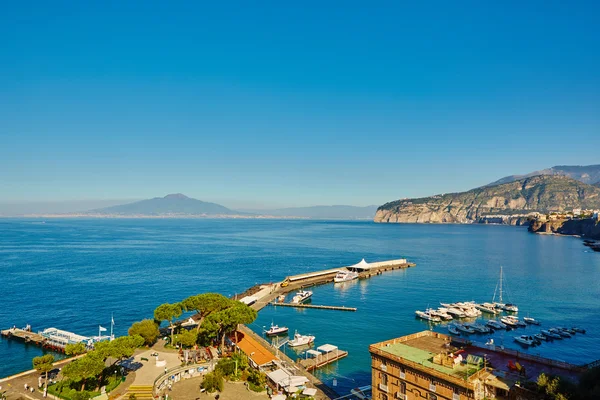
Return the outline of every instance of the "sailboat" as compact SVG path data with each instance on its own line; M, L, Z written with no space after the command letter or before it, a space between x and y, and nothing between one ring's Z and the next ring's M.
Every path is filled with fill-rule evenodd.
M515 304L507 303L503 303L503 268L501 265L500 270L500 274L499 283L497 289L499 288L499 295L498 302L495 301L496 297L496 290L492 301L496 308L511 312L518 312L518 308Z

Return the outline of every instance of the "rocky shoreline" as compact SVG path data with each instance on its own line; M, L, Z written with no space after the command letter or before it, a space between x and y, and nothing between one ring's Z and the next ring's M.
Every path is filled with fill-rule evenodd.
M600 220L592 218L578 219L559 219L547 220L545 216L540 216L532 221L528 228L530 232L541 234L554 234L568 236L576 236L584 239L583 244L596 252L600 252Z

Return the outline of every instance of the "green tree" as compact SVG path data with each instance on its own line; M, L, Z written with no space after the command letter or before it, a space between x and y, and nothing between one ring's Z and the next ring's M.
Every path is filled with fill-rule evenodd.
M46 355L35 357L32 359L33 368L40 372L40 373L45 374L45 383L47 388L48 374L53 368L54 358L53 354L46 354Z
M168 321L171 331L171 344L173 344L174 326L172 322L182 314L182 306L178 303L172 304L166 303L157 307L154 312L154 319L158 321Z
M201 316L196 329L199 330L205 318L212 313L221 311L231 306L232 301L223 295L216 293L204 293L188 297L183 300L181 304L185 311L195 311Z
M221 338L220 349L223 350L226 335L237 329L238 324L248 324L253 322L257 316L257 312L253 309L245 304L235 301L231 307L212 314L206 319L205 328L208 331L216 333L217 337Z
M109 356L115 359L113 365L117 362L125 358L128 358L132 356L137 348L143 346L145 342L143 338L139 335L133 336L123 336L111 341L98 342L95 346L95 352L105 361Z
M263 390L266 383L266 375L258 370L252 369L249 374L247 379L249 384L250 389L254 391L259 392Z
M71 400L88 400L92 398L92 394L90 392L83 390L79 392L74 392L71 396Z
M191 347L195 345L197 340L198 334L196 331L188 330L184 329L174 337L174 344L180 344L184 347Z
M85 391L86 380L92 378L99 376L103 371L105 367L103 355L96 351L92 351L87 353L84 357L78 359L66 365L62 370L63 376L76 382L82 381L83 383L81 391Z
M65 354L74 356L82 354L86 352L86 348L84 344L82 343L78 343L74 344L67 344L65 348Z
M201 387L210 393L217 391L222 392L224 385L222 373L218 370L214 370L213 372L206 374L201 385Z
M139 322L136 322L129 328L128 332L130 336L138 335L142 337L146 345L150 346L155 343L160 334L158 327L154 320L146 319Z

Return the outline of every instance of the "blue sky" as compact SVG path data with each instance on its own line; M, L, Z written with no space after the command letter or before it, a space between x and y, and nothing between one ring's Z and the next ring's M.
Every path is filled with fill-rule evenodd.
M600 164L600 35L598 2L509 1L503 2L348 2L223 2L96 2L6 3L0 18L0 202L135 199L160 196L175 192L236 207L297 206L319 204L379 204L396 199L469 189L511 174L525 173L559 164Z

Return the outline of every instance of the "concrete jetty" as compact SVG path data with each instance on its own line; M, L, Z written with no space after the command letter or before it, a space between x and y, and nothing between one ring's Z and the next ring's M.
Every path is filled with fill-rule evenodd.
M32 343L41 346L43 346L46 340L42 335L32 332L28 330L17 328L13 328L0 331L1 335L8 338L14 338L19 339L27 343Z
M269 304L276 307L278 306L289 307L302 308L323 309L327 310L350 311L357 311L357 308L353 307L338 306L316 305L308 304L280 303L271 303Z

